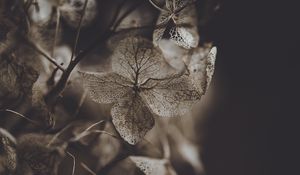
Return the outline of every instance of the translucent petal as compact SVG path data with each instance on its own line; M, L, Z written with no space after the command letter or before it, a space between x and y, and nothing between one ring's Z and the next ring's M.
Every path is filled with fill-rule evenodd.
M168 160L162 159L158 159L145 157L139 156L130 156L130 158L141 171L147 175L176 175L176 173L172 167L171 166Z
M143 103L141 98L136 94L132 92L128 97L121 100L113 106L112 111L111 109L112 121L113 123L122 138L130 144L135 144L139 142L154 125L155 122L151 112L145 104Z
M161 49L165 59L168 64L174 68L179 71L181 71L186 68L184 60L188 57L187 50L180 47L174 42L171 40L161 39L158 43L160 49Z
M166 0L166 8L171 11L175 11L175 10L185 6L186 4L189 0Z
M153 42L156 46L158 41L162 38L165 32L169 32L170 38L170 39L175 41L178 45L183 47L187 49L189 49L197 47L199 42L199 37L197 25L197 15L196 10L194 5L187 4L189 5L186 6L187 2L185 1L178 0L174 0L174 3L172 0L168 0L166 4L166 9L167 7L168 11L163 11L160 15L157 22L157 25L166 24L172 25L170 31L166 31L166 28L163 28L155 29L153 35ZM168 22L172 19L175 24L172 24ZM175 10L170 10L169 8L173 9L174 4L175 6ZM179 9L182 9L177 12L174 12ZM181 25L192 25L190 26L183 26ZM176 13L176 15L173 14Z
M95 101L99 103L111 103L116 101L123 97L124 95L128 93L131 88L131 83L128 79L121 76L115 73L94 73L80 72L81 75L83 79L84 87L87 88L91 98Z
M147 78L157 78L162 76L159 71L161 67L165 64L162 54L159 49L153 47L152 43L145 39L137 37L130 37L120 41L119 45L116 47L112 59L112 67L113 71L128 78L134 82L139 81L136 83L143 82Z
M165 80L149 80L144 87L142 87L141 95L142 95L149 106L154 113L160 116L165 117L181 116L182 115L189 111L192 105L201 98L201 95L191 84L188 76L184 75L180 76L176 75L176 76L164 79Z
M192 61L189 66L190 74L191 81L194 87L202 94L204 94L207 90L211 81L214 71L216 57L217 51L216 47L213 47L210 51L207 56L203 57L200 49L196 50L192 57Z
M153 32L153 43L156 47L158 45L158 41L162 39L163 35L166 30L166 27L160 27L156 29ZM156 25L158 25L167 24L170 19L170 17L172 14L171 12L167 11L162 11L159 17L158 18Z
M197 25L197 15L195 7L195 5L188 5L180 11L177 19L175 19L176 28L171 29L170 33L171 37L171 39L176 41L178 45L188 49L197 47L199 42L200 37L199 37ZM184 27L179 26L183 24L189 24L193 26Z

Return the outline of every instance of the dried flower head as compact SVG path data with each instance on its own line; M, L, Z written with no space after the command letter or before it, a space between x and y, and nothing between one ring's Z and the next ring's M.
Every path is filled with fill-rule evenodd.
M57 139L50 145L48 145L49 141L52 137L51 135L33 134L28 134L21 136L18 140L17 150L18 160L18 165L17 174L19 175L28 173L34 175L57 175L58 166L62 160L65 155L65 149L67 145L63 142Z
M165 25L165 28L158 28L154 30L153 37L153 41L156 46L158 41L165 37L170 39L176 42L180 46L188 49L197 47L199 42L199 37L197 25L197 16L196 12L195 7L190 0L166 0L166 4L164 9L162 9L161 13L157 21L157 25ZM191 25L189 26L183 26L185 25Z
M125 140L131 144L135 144L142 139L147 132L153 127L154 123L153 114L165 117L180 116L189 110L195 101L200 100L201 95L191 84L188 77L182 74L169 74L164 72L164 67L166 64L160 51L151 44L148 40L141 38L128 38L119 42L119 44L115 49L112 58L112 66L113 72L105 73L81 73L84 81L84 85L88 90L92 99L99 103L114 103L111 112L113 123L120 134Z
M78 25L78 23L82 14L83 8L84 10L84 5L86 0L64 0L62 4L59 8L59 9L61 12L62 16L70 26L76 28ZM86 8L82 21L82 26L86 26L91 24L96 17L97 15L97 1L95 0L88 0Z

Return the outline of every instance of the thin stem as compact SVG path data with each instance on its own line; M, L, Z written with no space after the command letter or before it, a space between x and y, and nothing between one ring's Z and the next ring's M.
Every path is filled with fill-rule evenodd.
M76 174L75 173L76 161L76 160L75 156L68 151L66 152L73 160L72 173L72 175Z
M88 131L97 125L101 124L102 123L106 121L104 120L100 120L102 121L99 121L93 124L84 130L84 132Z
M77 48L79 37L82 25L82 23L86 9L88 1L89 0L85 0L85 1L82 13L80 19L80 20L78 24L76 35L75 41L71 57L70 61L71 59L72 61Z
M60 11L57 7L56 13L57 12L56 26L55 31L54 41L53 43L52 58L54 55L57 42L58 33L59 31L60 17Z
M168 12L168 11L160 7L156 4L157 3L153 1L155 0L149 0L150 3L157 9L163 12Z
M80 165L88 172L93 175L96 175L96 173L89 168L85 163L81 162Z
M69 128L70 128L71 124L72 123L69 124L60 131L53 136L47 145L48 146L50 146L61 134Z
M72 142L74 142L79 140L83 137L87 136L88 135L92 133L90 132L88 132L88 131L97 125L101 124L102 123L106 121L104 120L100 120L102 121L99 121L91 125L82 132L73 138L69 140Z
M112 31L108 30L103 34L103 35L94 40L94 42L89 45L85 50L81 52L72 60L71 61L69 65L63 74L58 82L49 92L45 97L45 100L48 105L52 105L55 103L56 99L63 91L67 83L68 79L71 74L73 70L80 61L89 54L89 52L99 46L99 42L101 41L103 42L107 40L113 33Z
M133 30L137 30L152 29L152 28L157 29L165 28L167 24L167 22L165 22L154 26L152 25L146 25L137 27L133 27L125 28L119 31L115 32L115 34L118 34L128 32ZM179 27L191 27L191 25L189 24L179 24L175 26Z
M17 112L9 109L4 109L6 110L0 110L2 111L11 113L16 115L17 116L18 116L25 119L31 123L35 125L36 125L40 126L41 124L33 120L32 120L29 118L25 116L24 115Z
M131 13L134 9L142 3L142 1L139 2L139 3L131 8L116 21L115 25L112 30L107 29L102 35L97 38L83 51L78 53L78 54L70 63L58 82L54 88L50 90L48 94L45 96L45 100L48 105L54 105L57 97L62 93L67 83L68 79L71 74L73 70L80 61L89 54L89 52L97 47L99 47L99 42L104 42L109 38L115 33L114 31L125 17Z
M82 95L78 104L78 106L73 116L76 117L78 114L80 110L80 109L82 106L86 98L87 94L87 92L88 92L85 88L84 91Z
M37 52L40 54L53 64L59 69L64 72L65 72L65 70L61 65L57 63L55 59L50 56L41 48L31 41L28 39L26 38L24 39L27 44Z
M100 130L93 130L91 131L87 131L82 133L75 137L71 139L70 138L70 142L76 142L85 137L90 135L91 134L95 134L93 133L100 134L105 134L110 136L116 139L121 140L123 140L117 136L110 133L106 131Z

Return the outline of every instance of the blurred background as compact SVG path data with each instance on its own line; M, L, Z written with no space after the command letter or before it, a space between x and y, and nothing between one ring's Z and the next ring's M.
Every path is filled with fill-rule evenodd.
M205 135L203 159L208 175L218 175L223 174L230 175L258 175L289 174L299 174L298 166L299 162L298 154L299 126L299 73L300 68L299 51L299 12L298 7L294 1L277 2L273 1L223 1L223 7L211 23L208 33L218 47L218 54L214 84L220 90L215 97L217 101L205 125Z

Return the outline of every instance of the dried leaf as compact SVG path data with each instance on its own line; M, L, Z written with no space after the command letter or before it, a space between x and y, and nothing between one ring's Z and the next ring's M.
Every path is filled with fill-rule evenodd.
M203 57L201 54L201 50L196 50L192 57L192 59L189 66L191 81L195 88L202 94L204 94L207 90L211 81L214 70L215 63L217 51L216 47L213 47L210 51L207 56Z
M110 103L115 102L129 92L130 88L130 80L118 74L114 73L92 73L82 72L80 73L83 79L84 85L87 89L88 90L90 95L93 100L99 103Z
M16 141L14 137L7 131L4 129L0 128L0 174L5 174L9 175L13 173L15 171L17 163L16 146Z
M129 97L125 99L120 100L117 104L114 105L111 111L113 122L113 123L120 134L127 142L131 144L135 144L141 140L145 135L154 125L154 119L151 113L147 107L143 102L139 95L133 92L132 94L129 94Z
M176 173L172 167L171 166L168 160L162 159L157 159L145 157L139 156L130 156L129 158L133 161L140 170L147 175L176 175Z

